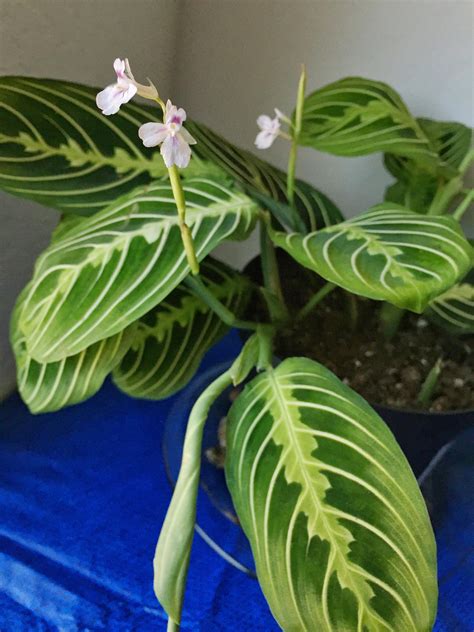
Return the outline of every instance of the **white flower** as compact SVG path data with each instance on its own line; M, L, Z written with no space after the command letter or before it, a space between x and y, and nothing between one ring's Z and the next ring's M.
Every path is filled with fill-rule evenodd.
M280 128L281 126L280 119L286 120L286 116L279 110L275 107L275 118L271 118L267 115L260 115L257 119L257 124L261 130L258 134L255 140L255 144L258 149L265 149L269 148L280 133Z
M113 65L117 78L117 82L107 87L96 95L96 104L105 116L115 114L119 111L121 105L127 103L137 94L149 99L153 99L158 96L158 92L151 82L149 86L145 86L136 82L131 71L128 59L123 60L116 58Z
M174 106L169 99L166 104L163 123L146 123L141 126L139 130L139 136L146 147L153 147L161 144L161 152L166 166L169 168L174 165L181 168L185 168L189 163L191 155L191 149L189 145L197 143L191 135L182 125L186 119L186 114L185 109Z

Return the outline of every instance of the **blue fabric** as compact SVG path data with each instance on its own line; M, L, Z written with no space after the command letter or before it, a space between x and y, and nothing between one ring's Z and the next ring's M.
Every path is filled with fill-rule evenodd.
M156 540L171 494L162 459L163 423L176 398L159 403L128 399L107 382L100 393L86 403L52 414L32 417L15 394L0 408L0 632L150 631L166 629L165 617L152 592L152 560ZM440 603L436 632L471 632L473 628L473 577L468 555L472 545L474 475L472 461L474 436L471 432L450 452L431 480L435 497L442 499L434 518L439 549ZM229 565L196 536L194 541L183 625L184 630L215 632L228 630L273 632L277 630L257 583ZM234 332L208 354L200 370L233 357L240 344ZM240 549L244 537L235 529L230 529L222 534L231 552ZM199 514L200 525L213 531L212 517Z

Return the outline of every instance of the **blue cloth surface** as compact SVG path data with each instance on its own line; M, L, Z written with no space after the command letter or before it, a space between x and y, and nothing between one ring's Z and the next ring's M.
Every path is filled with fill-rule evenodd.
M152 631L166 629L166 618L152 591L152 560L157 537L171 494L162 457L162 437L165 418L180 394L160 403L129 399L109 383L90 401L56 413L32 417L16 394L0 407L0 632ZM439 553L440 599L436 632L471 632L474 627L473 609L472 534L474 512L473 433L469 431L448 454L430 480L434 496L440 500L434 514ZM257 582L229 565L196 535L194 541L182 629L213 632L228 630L273 632L277 630ZM241 344L233 332L207 355L200 370L231 358ZM236 529L219 530L228 550L236 551L243 546L243 535ZM201 526L212 531L212 512L197 515Z

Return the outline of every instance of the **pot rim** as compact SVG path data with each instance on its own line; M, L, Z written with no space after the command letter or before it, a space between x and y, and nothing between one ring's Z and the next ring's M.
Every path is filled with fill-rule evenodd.
M380 404L375 404L368 400L366 400L369 405L377 411L386 411L405 414L416 415L427 417L448 417L462 415L467 415L469 414L474 415L474 410L473 408L458 410L434 411L405 408L398 408Z

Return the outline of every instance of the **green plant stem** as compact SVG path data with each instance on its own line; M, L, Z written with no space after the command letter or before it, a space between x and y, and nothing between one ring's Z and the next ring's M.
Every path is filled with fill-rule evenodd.
M337 287L335 284L328 282L309 299L309 300L298 313L296 316L297 321L302 319L306 317L325 297Z
M345 292L346 297L348 305L348 310L350 326L352 331L356 331L358 325L359 313L356 296L349 292Z
M292 131L292 141L289 155L287 181L287 195L288 201L291 207L294 208L294 195L297 151L299 136L301 131L304 101L306 86L306 72L305 67L303 64L298 86L296 107L295 116L295 122Z
M440 185L428 210L427 215L441 215L445 213L449 204L452 200L462 189L462 181L461 177L455 177L443 185Z
M406 311L389 303L384 303L380 312L380 320L382 333L387 340L391 340L398 330L400 323L405 312Z
M190 230L185 221L186 215L186 207L184 194L179 173L177 168L174 164L168 171L173 193L177 208L178 214L180 232L187 259L193 275L197 275L199 272L199 263L196 256L192 235Z
M440 374L442 370L442 359L440 356L429 372L425 380L422 385L417 401L421 404L426 406L431 400L439 378Z
M218 315L224 323L231 327L235 327L248 330L257 330L259 323L239 319L239 318L216 298L199 277L194 277L188 276L185 280L185 282L195 293L200 298L205 302L208 307Z
M259 353L257 366L258 370L263 370L272 366L273 352L273 340L275 333L275 328L270 325L261 325L257 332L259 340Z
M167 632L179 632L180 626L180 625L175 622L171 619L168 619L167 630Z
M468 209L471 203L474 199L474 190L467 190L464 198L458 206L453 212L453 217L459 221L461 220L464 214Z
M470 150L465 156L458 169L458 175L439 187L428 210L428 215L440 215L445 213L450 203L457 194L461 192L463 184L463 177L465 173L474 159L474 150Z
M288 165L287 182L287 194L288 202L293 209L294 207L294 197L295 175L296 170L297 150L297 143L294 137L293 137L290 149Z
M470 165L474 160L474 149L471 149L466 155L462 161L459 167L459 171L462 175L466 172Z
M274 308L272 301L268 304L270 315L272 321L285 320L289 317L282 290L275 249L274 245L269 236L266 222L261 219L260 226L260 235L261 263L263 276L264 286L277 300L277 306Z

